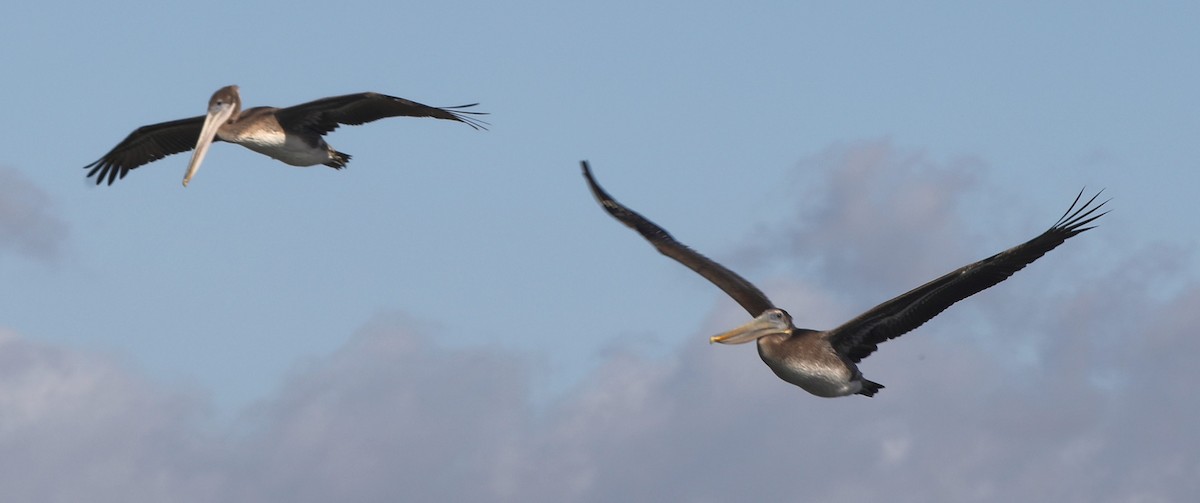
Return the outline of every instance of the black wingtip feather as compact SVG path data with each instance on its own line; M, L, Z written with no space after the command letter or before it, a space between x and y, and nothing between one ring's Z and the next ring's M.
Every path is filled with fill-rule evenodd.
M439 108L446 111L455 118L454 119L467 124L477 130L488 130L489 123L480 119L475 118L470 116L474 116L491 115L487 112L483 112L464 110L479 105L479 103L473 103L469 104Z
M1066 231L1073 236L1093 228L1096 226L1084 227L1108 213L1108 209L1097 214L1111 199L1104 200L1098 204L1092 205L1103 192L1103 188L1081 205L1078 204L1087 188L1083 188L1072 204L1063 215L1050 229Z
M87 165L82 168L85 169L90 169L86 176L88 178L95 176L100 170L103 159L97 161ZM96 185L99 185L105 177L101 176L96 179Z
M615 201L597 182L591 172L589 163L586 160L581 162L582 171L595 198L600 205L611 215L626 225L643 233L647 231L673 239L665 230L650 222L639 215L638 219L644 221L644 225L648 224L648 229L642 229L630 221L626 213L637 215L634 211L624 207Z
M595 179L591 171L588 161L584 160L581 163L582 171L593 195L602 206L608 209L609 205L608 203L614 199L601 187Z
M581 160L581 168L584 175L594 196L599 200L606 199L611 199L605 191L598 185L591 172L589 162L585 160Z
M103 158L83 167L83 169L89 169L86 178L95 177L95 184L98 186L104 184L111 186L117 179L123 179L130 169L117 166Z

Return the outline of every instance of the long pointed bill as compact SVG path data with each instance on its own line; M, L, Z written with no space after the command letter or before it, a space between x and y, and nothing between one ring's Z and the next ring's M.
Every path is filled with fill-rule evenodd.
M207 115L200 134L197 141L193 155L190 161L182 183L185 188L200 166L208 150L211 145L220 126L226 122L232 114L232 107L228 106L222 107L210 110Z
M768 335L787 332L787 328L780 326L778 322L771 319L765 315L758 317L746 324L724 333L710 337L710 343L733 344L741 344L751 342Z

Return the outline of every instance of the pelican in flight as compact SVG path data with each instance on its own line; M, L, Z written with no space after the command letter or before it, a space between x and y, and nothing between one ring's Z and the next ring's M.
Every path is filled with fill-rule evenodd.
M337 169L344 168L352 156L335 150L326 143L323 136L343 124L358 125L388 117L402 116L438 118L462 122L476 129L486 129L486 123L470 116L486 113L463 110L478 104L438 108L396 97L370 92L325 98L286 108L258 107L242 110L238 86L230 85L217 90L211 97L206 115L139 127L100 159L84 167L89 170L87 177L96 176L97 186L106 179L110 186L117 178L124 178L130 170L170 155L195 149L183 180L185 188L198 169L210 146L215 140L235 143L293 166L325 165Z
M915 329L955 303L999 283L1073 236L1092 228L1086 226L1107 212L1096 213L1107 201L1093 205L1099 192L1080 206L1082 191L1061 218L1045 232L1024 243L977 262L967 265L875 307L834 329L823 331L797 328L786 311L777 307L757 288L739 275L677 241L662 228L616 201L600 187L592 175L588 163L584 161L581 168L593 194L604 209L616 219L637 231L661 253L692 269L721 289L755 317L747 324L710 338L710 343L739 344L756 341L759 355L778 377L819 397L835 397L859 394L871 397L885 386L864 378L856 364L874 352L879 344Z

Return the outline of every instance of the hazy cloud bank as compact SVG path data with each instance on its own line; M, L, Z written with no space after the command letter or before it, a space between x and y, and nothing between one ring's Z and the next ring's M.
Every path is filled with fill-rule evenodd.
M710 347L700 334L665 359L647 359L631 353L610 355L596 372L545 408L531 406L531 383L539 377L527 355L491 348L449 349L434 342L455 334L436 334L403 314L381 315L356 332L339 352L300 365L279 391L248 410L231 426L215 427L202 396L152 385L130 369L94 354L35 342L0 331L0 485L14 501L665 501L1182 501L1200 493L1200 445L1191 425L1200 412L1190 396L1198 375L1189 360L1200 348L1193 331L1200 323L1200 283L1169 268L1115 267L1072 277L1059 272L1070 256L1105 240L1103 226L1064 245L996 289L964 303L913 333L885 345L863 365L868 376L889 386L875 398L817 399L775 378L750 347ZM954 261L980 252L954 202L979 193L975 168L905 161L921 157L886 145L870 144L827 152L822 168L839 196L800 210L803 218L769 238L782 245L821 239L869 251L843 255L824 245L762 256L803 268L816 259L815 275L768 278L774 299L792 311L830 320L868 308L882 289L894 294L959 264ZM921 271L889 274L879 263L909 256L908 246L921 253ZM1127 264L1170 263L1169 252L1155 247L1127 257ZM908 229L877 243L868 234L879 229ZM1183 286L1163 294L1155 286L1166 279ZM875 273L885 275L886 289L869 283ZM929 237L923 243L903 244L915 234ZM886 214L872 219L860 205Z

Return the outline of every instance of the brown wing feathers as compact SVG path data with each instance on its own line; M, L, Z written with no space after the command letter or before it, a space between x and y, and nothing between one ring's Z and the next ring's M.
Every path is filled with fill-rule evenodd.
M433 107L402 98L371 92L360 93L326 98L278 110L277 114L281 121L304 126L322 135L334 130L341 124L358 125L389 117L403 116L418 117L429 117L463 122L475 129L486 129L486 123L471 116L486 115L486 113L463 110L478 105L472 104L442 108Z
M999 283L1072 237L1091 228L1086 226L1107 212L1097 213L1108 201L1092 206L1099 193L1093 196L1082 205L1078 205L1083 194L1082 190L1071 206L1052 227L1040 235L1022 244L954 271L880 305L839 327L829 331L827 336L835 348L856 362L869 355L877 348L877 344L904 334L918 327L955 303Z
M600 187L592 176L588 162L582 161L583 173L596 199L607 212L615 218L635 230L653 245L661 253L692 269L720 288L737 302L753 316L757 316L774 306L766 296L752 284L737 274L677 241L662 228L616 201Z
M193 149L201 131L205 117L199 116L139 127L100 159L84 167L89 170L87 177L96 175L96 185L102 184L107 177L107 184L111 185L117 178L124 178L130 170L165 157Z

